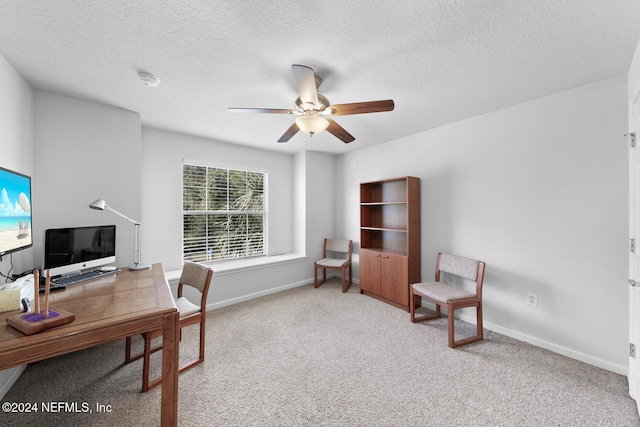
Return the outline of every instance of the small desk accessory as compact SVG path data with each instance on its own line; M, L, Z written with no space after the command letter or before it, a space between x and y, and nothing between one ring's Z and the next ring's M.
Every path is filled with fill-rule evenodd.
M44 309L40 311L39 291L39 272L36 268L34 271L34 297L33 312L24 313L11 316L6 319L7 323L11 326L25 334L29 335L67 323L71 322L75 319L75 315L64 310L55 308L49 306L50 282L50 270L47 269L45 287Z

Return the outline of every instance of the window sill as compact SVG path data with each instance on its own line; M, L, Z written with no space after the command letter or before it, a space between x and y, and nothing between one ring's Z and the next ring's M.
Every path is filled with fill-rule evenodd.
M217 262L206 262L202 264L212 267L214 272L214 276L218 276L256 269L305 260L308 256L292 253L288 254L259 257ZM181 274L181 270L165 271L165 276L170 284L177 284Z

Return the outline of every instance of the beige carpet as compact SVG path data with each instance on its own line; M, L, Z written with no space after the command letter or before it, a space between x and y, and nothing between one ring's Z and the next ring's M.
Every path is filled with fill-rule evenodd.
M360 294L356 284L344 295L335 279L316 289L309 285L210 312L207 321L207 353L205 363L180 375L179 426L578 426L640 426L634 401L628 397L627 378L489 331L484 341L453 350L447 347L446 318L412 325L406 312ZM30 365L3 401L41 404L56 401L92 412L0 413L1 426L154 426L159 424L160 388L140 394L141 361L123 366L124 340L119 341ZM182 357L195 354L195 328L185 335L181 349ZM97 405L104 405L111 411L97 413ZM472 334L473 325L458 322ZM161 355L155 353L156 370Z

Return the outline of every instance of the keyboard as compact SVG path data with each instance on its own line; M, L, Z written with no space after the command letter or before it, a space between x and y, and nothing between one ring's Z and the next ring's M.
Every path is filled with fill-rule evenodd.
M51 283L55 285L60 285L64 286L100 277L118 272L121 270L117 269L112 271L103 271L96 269L98 270L92 270L75 274L72 274L51 279Z

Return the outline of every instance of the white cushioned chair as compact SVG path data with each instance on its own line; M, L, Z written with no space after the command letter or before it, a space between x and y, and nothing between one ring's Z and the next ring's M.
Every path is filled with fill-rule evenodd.
M482 291L485 263L481 261L450 254L439 253L436 264L435 281L412 284L411 289L412 295L419 296L435 303L436 307L436 314L416 317L414 304L410 304L410 314L412 323L441 317L441 307L446 308L448 319L448 345L452 348L478 341L483 340ZM454 310L465 307L476 307L476 324L477 330L476 335L455 341ZM442 272L475 281L475 293L469 292L441 281Z
M314 287L317 288L326 281L326 272L327 268L341 271L342 283L342 293L346 292L352 284L352 240L324 239L323 258L314 263ZM323 281L318 283L318 269L323 269ZM345 279L347 268L349 271L349 280L347 284Z
M213 273L212 269L201 264L190 262L185 262L180 278L175 302L180 315L179 325L180 331L180 340L182 336L182 328L199 323L200 327L199 348L199 357L179 366L180 373L204 361L205 353L205 328L207 296ZM131 337L126 337L126 345L125 364L143 358L143 371L142 392L145 392L161 383L161 377L149 382L149 375L150 355L162 348L162 343L151 349L151 340L162 336L162 329L142 334L144 341L144 349L142 353L131 356ZM193 287L201 293L200 305L194 304L182 296L184 285Z

